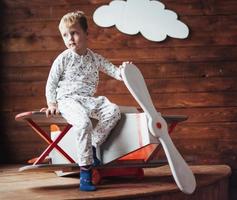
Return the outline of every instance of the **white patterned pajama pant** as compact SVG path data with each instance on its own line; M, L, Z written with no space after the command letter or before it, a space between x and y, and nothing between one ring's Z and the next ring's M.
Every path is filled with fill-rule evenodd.
M58 101L58 106L62 116L66 119L68 123L72 125L71 131L76 134L77 142L77 150L78 162L79 166L84 166L93 164L93 159L92 146L99 147L106 139L110 132L114 127L117 123L121 117L119 107L115 104L111 103L105 96L93 97L77 96L72 98L63 98ZM97 125L93 129L92 123L90 117L98 120Z

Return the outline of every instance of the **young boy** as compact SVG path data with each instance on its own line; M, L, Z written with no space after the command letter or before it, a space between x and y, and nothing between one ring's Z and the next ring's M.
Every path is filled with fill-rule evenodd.
M72 129L77 133L78 164L81 168L80 179L80 190L85 191L92 191L96 189L91 181L92 177L91 170L92 165L96 165L99 161L96 157L96 149L104 142L108 135L120 118L120 114L119 107L109 101L106 97L102 96L94 97L99 78L99 70L119 80L122 80L121 76L120 69L98 54L87 48L87 42L88 30L87 20L83 12L79 11L75 12L71 12L63 16L59 24L59 29L67 50L63 51L55 60L52 65L48 78L46 86L46 96L48 108L47 107L46 113L47 117L51 115L57 114L60 112L67 122L72 125ZM98 120L97 126L93 129L90 118L94 118Z

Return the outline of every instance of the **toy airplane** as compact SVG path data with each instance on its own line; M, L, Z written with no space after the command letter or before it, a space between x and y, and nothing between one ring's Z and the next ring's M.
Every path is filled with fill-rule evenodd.
M196 183L194 175L184 160L175 147L169 135L177 124L187 119L187 116L162 116L156 110L153 104L142 75L138 68L132 64L126 64L122 71L122 75L125 85L144 111L144 113L139 112L135 107L121 107L122 118L113 130L107 140L103 143L97 156L103 164L95 168L93 177L94 183L98 183L102 177L117 175L128 175L142 177L143 173L142 168L159 166L167 163L163 160L156 161L153 158L162 145L165 153L175 181L180 190L188 194L193 193L196 187ZM20 171L57 171L59 176L63 172L70 173L79 171L79 166L75 163L76 157L76 139L74 134L70 130L70 126L61 116L57 116L47 119L44 112L32 111L18 114L15 119L19 121L25 120L49 145L45 151L35 160L33 164L20 168ZM61 132L58 128L51 130L51 138L40 128L38 124L59 124L57 125L67 124ZM52 164L42 164L48 155ZM170 125L168 130L167 122Z

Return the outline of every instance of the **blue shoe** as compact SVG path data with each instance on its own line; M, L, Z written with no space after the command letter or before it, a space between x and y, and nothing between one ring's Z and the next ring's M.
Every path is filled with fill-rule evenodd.
M81 168L80 173L80 190L83 191L95 191L96 189L96 188L92 183L92 172L91 168L90 170L82 170Z
M92 147L93 155L93 159L94 161L93 166L95 167L101 164L101 162L97 157L96 153L96 149L93 145Z

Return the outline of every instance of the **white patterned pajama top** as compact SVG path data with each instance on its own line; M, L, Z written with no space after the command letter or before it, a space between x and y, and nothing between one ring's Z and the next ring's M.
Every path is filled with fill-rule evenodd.
M47 103L57 103L59 110L68 123L72 125L72 130L70 133L76 134L77 143L78 145L78 162L79 166L91 165L93 162L92 145L97 147L103 143L112 129L117 123L120 118L120 112L118 106L112 103L104 96L94 97L99 80L99 70L113 77L118 80L122 80L121 76L120 69L111 63L100 55L93 52L89 49L87 49L87 54L82 56L77 54L68 48L58 56L53 63L48 78L46 86L46 95ZM93 129L90 118L94 118L98 120L97 126Z

